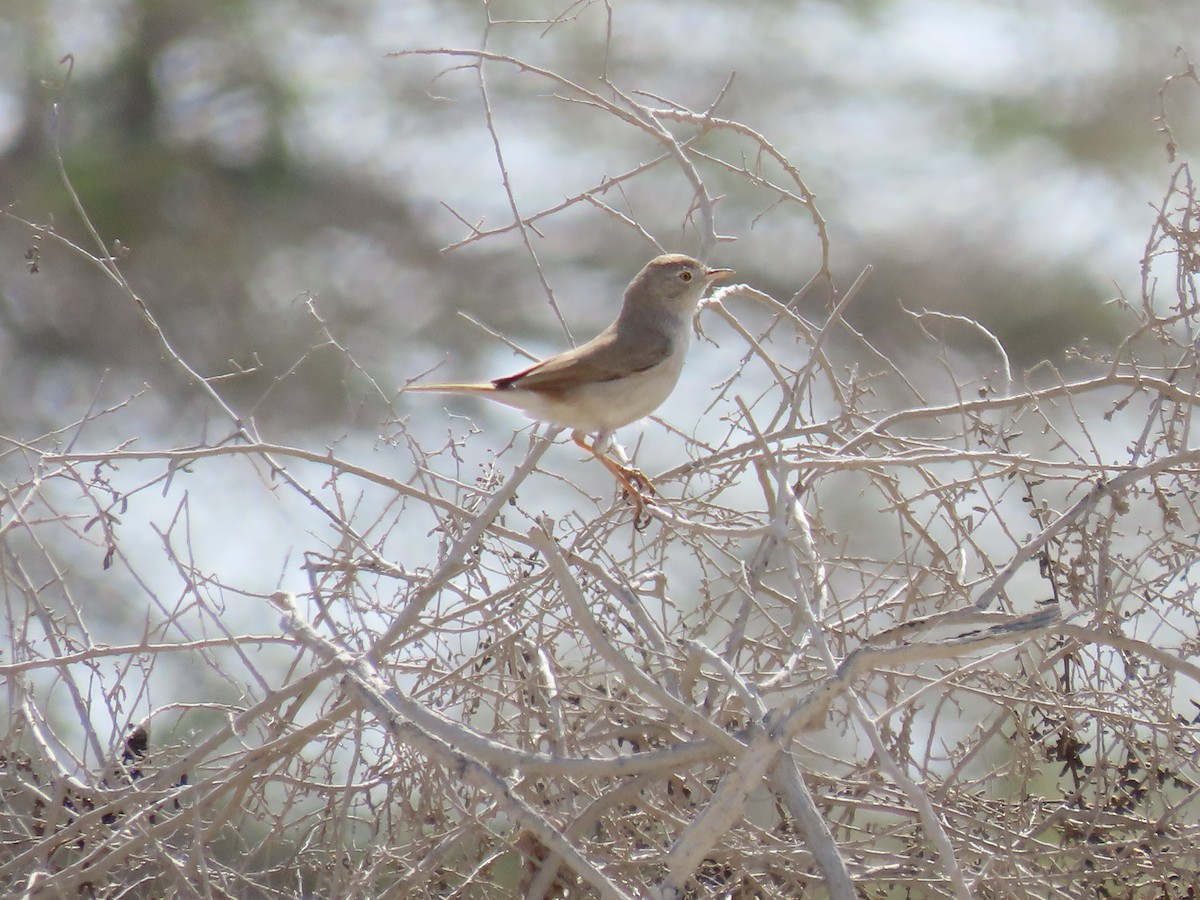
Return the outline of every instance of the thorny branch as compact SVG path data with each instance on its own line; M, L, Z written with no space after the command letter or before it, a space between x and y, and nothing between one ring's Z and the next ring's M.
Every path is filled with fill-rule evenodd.
M1070 378L1047 368L1014 374L1002 342L976 322L929 312L899 317L939 354L937 323L985 340L987 359L954 363L948 388L885 354L848 321L866 272L814 322L787 301L743 283L720 290L697 315L728 369L687 427L652 428L646 444L669 447L649 530L633 532L629 505L548 433L521 442L456 432L439 448L405 422L387 463L346 445L312 449L271 440L241 418L219 377L204 377L159 325L72 193L93 251L33 222L40 244L86 259L139 311L149 338L226 423L224 435L178 446L100 441L141 398L101 407L43 435L0 438L0 577L4 585L9 726L2 754L0 883L8 893L76 893L88 884L134 885L162 894L198 877L226 892L293 890L298 872L314 894L404 896L415 892L547 896L857 896L899 890L955 897L1150 889L1184 884L1196 871L1198 612L1195 603L1198 451L1194 448L1199 203L1184 163L1174 173L1147 245L1141 297L1123 300L1129 335L1110 357L1077 354ZM532 235L571 207L616 219L644 240L654 234L604 193L667 172L690 185L697 246L716 246L721 178L804 213L819 247L815 281L834 287L828 232L798 169L759 131L716 114L723 91L702 113L603 80L596 91L518 58L484 50L410 51L474 65L512 221L470 233L461 244L517 232L535 268ZM502 111L485 67L511 67L553 86L559 97L652 139L657 152L557 204L530 213L505 163ZM297 519L284 592L231 579L201 509L204 477L248 485L238 515ZM130 615L117 638L91 599L117 582ZM377 395L386 394L310 308L324 336ZM745 142L750 151L732 159L704 142L715 131ZM262 614L266 595L285 612L282 624ZM496 454L483 463L468 454L482 440Z

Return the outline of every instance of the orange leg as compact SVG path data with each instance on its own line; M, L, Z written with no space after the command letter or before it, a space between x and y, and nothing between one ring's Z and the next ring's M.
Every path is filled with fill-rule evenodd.
M635 528L641 519L642 510L648 504L652 504L656 492L650 479L638 469L623 465L600 451L596 444L589 445L581 432L577 431L571 436L576 444L600 461L621 485L635 505Z

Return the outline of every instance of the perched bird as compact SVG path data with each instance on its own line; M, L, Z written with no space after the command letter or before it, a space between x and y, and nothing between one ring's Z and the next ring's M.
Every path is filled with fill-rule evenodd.
M733 273L731 268L708 268L697 260L681 254L666 254L650 260L625 290L623 305L615 321L595 338L571 350L549 357L519 372L486 383L409 385L405 390L479 395L521 410L537 420L571 428L575 442L598 459L630 493L639 509L646 499L638 485L653 493L653 487L643 474L609 456L614 431L651 413L669 396L679 379L690 340L690 324L693 313L709 284ZM595 435L590 446L585 440L585 435Z

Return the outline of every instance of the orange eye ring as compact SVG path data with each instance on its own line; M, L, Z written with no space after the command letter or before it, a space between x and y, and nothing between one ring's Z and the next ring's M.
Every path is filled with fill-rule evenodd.
M691 272L684 270L679 275L680 279L685 282L690 282L693 276Z

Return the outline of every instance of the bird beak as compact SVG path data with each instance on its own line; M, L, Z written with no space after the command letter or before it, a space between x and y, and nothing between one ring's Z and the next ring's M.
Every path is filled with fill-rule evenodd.
M705 280L711 283L735 274L735 270L731 268L709 268L705 270Z

